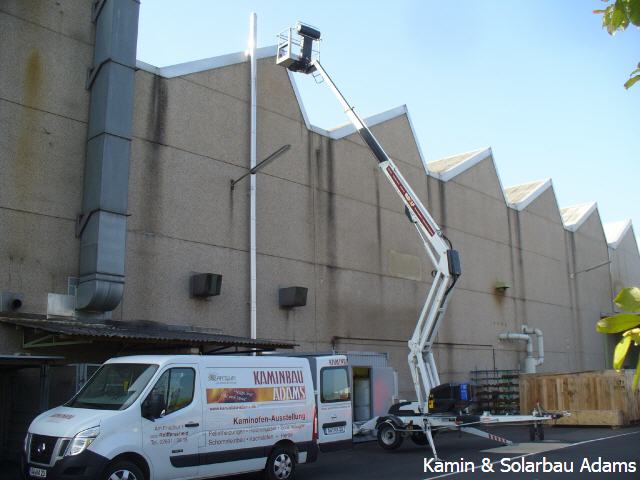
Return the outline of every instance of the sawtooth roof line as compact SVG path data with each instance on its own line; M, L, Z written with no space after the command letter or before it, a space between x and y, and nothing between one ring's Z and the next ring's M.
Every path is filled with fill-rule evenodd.
M604 230L606 239L609 246L613 249L617 249L620 244L629 231L632 229L632 221L629 219L620 221L610 222L603 225Z
M369 128L401 116L406 115L416 146L427 176L431 176L445 182L468 170L487 158L491 158L497 178L507 206L521 212L552 185L551 178L504 188L490 147L478 149L427 162L418 139L407 105L402 105L362 119ZM157 67L138 59L135 66L139 69L166 78L173 78L238 64L248 61L248 53L243 51L161 67ZM335 140L343 138L356 132L355 127L349 123L328 130L311 124L295 80L293 73L287 70L288 77L307 129L321 135ZM575 232L597 208L597 204L593 202L559 209L566 230ZM616 249L632 226L630 219L618 222L610 222L603 225L609 247ZM257 60L276 56L277 45L271 45L256 49Z
M597 209L597 203L595 202L586 203L562 208L560 210L565 229L571 232L576 232Z
M137 59L136 66L138 69L147 71L165 78L173 78L192 74L223 67L234 65L248 61L248 56L247 52L237 52L219 56L196 60L173 65L162 67L156 67ZM268 58L276 55L277 45L273 45L265 47L256 48L256 59Z
M173 78L238 64L248 61L247 51L228 54L162 67L157 67L140 60L136 61L136 68L166 78ZM293 73L287 69L288 76L303 118L306 128L316 133L334 139L340 139L357 132L353 124L345 124L329 130L316 126L311 123L300 94ZM419 142L410 116L406 104L363 118L363 121L369 128L400 116L406 115L422 163L425 168L425 173L429 174L426 165L426 160ZM277 45L272 45L256 49L256 59L262 59L276 56Z
M492 156L492 151L490 147L487 147L459 154L453 155L429 162L427 166L431 175L445 182L450 180L461 173L469 169L487 158Z
M508 206L518 211L522 211L526 208L536 199L549 188L552 186L552 182L551 177L547 179L508 187L504 190Z

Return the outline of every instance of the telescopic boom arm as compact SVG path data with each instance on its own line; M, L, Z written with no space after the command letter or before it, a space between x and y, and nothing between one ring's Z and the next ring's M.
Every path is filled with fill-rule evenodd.
M380 168L405 205L405 210L410 220L414 225L423 243L428 256L434 267L434 278L413 334L408 343L409 351L408 361L417 397L419 407L422 413L428 413L428 400L431 389L440 384L439 378L432 350L436 337L448 303L449 295L461 272L458 252L452 249L450 243L397 168L370 130L347 101L319 61L315 59L308 67L307 72L317 71L338 99L348 117L377 160Z

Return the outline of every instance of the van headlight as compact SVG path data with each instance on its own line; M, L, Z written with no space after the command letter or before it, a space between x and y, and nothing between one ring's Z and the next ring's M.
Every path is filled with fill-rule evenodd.
M27 433L25 437L24 442L23 448L25 453L28 452L29 442L31 433Z
M65 453L65 456L71 456L79 454L83 452L87 448L91 445L100 432L99 425L91 428L84 430L75 435L71 441Z

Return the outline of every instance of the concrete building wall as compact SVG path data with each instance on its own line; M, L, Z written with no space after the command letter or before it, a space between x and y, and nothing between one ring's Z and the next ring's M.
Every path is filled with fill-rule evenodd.
M0 284L2 289L25 293L24 310L41 312L47 309L47 292L67 292L67 276L78 270L79 243L74 234L75 219L80 210L89 96L85 87L86 73L91 64L93 48L93 28L90 2L79 0L54 2L6 0L0 6L0 63L3 67L0 73L0 167Z
M640 286L640 256L635 235L632 226L621 239L615 248L610 246L609 251L611 262L612 294L615 296L622 288L634 286Z
M400 396L413 397L406 361L409 339L430 285L432 268L397 196L379 170L367 147L356 134L322 134L309 129L287 73L269 57L258 61L258 160L289 143L292 148L259 173L257 183L258 337L296 341L302 350L359 350L389 352L389 363L400 373ZM249 65L246 61L169 78L140 68L136 75L126 248L125 297L112 316L119 320L152 320L173 324L206 327L233 335L249 335L249 203L247 179L231 190L229 182L247 172L249 159ZM465 165L453 177L426 169L406 112L377 123L371 128L460 253L463 271L434 349L443 381L468 379L470 369L516 368L524 356L524 345L498 341L499 332L518 331L524 323L545 333L546 357L542 371L567 371L599 367L604 350L591 326L608 307L611 285L606 267L570 276L608 257L599 216L595 214L574 233L566 231L552 187L538 193L534 201L521 210L508 206L491 154ZM73 232L81 206L88 100L85 78L92 56L93 28L90 22L90 2L69 0L60 2L6 1L0 7L0 62L16 67L0 71L0 272L0 289L25 293L25 313L47 314L47 293L66 293L68 278L78 275L79 244ZM640 262L633 234L615 250L614 284L639 278ZM205 301L188 298L189 277L194 271L223 274L222 294ZM295 285L309 288L307 306L294 309L278 308L278 288ZM21 335L2 326L0 353L20 350ZM89 358L81 346L65 349L70 358ZM510 286L503 292L495 289L497 281Z
M600 334L594 334L596 321L604 314L612 310L611 289L611 280L608 262L608 249L599 213L596 209L575 232L566 231L566 239L568 250L570 289L574 324L573 328L576 344L575 350L576 360L584 369L588 370L605 368L607 364L607 358L602 350L606 338Z

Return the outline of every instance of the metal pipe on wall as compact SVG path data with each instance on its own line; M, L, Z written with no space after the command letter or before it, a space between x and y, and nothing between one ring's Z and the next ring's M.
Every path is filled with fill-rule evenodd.
M256 248L256 173L250 175L250 335L252 339L257 338L257 296L256 292L257 282L257 276L256 265L257 261ZM256 116L257 112L256 107L256 94L257 66L255 53L257 40L257 15L254 11L250 16L249 42L251 95L250 120L250 168L253 169L256 165Z
M522 333L518 333L508 332L499 334L498 339L508 341L526 341L526 347L527 355L523 363L523 369L524 373L536 373L536 367L542 365L544 361L544 351L543 334L541 330L536 328L531 328L527 325L522 325ZM533 341L530 335L537 335L538 345L538 358L533 357Z

